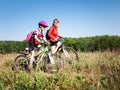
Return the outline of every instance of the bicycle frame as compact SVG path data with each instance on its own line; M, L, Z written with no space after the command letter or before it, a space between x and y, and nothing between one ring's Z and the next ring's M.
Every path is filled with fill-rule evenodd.
M35 57L40 56L38 55L43 54L47 52L48 51L48 47L46 47L42 50L41 50L35 54Z
M56 42L61 44L59 45L57 45L55 51L56 54L60 48L61 49L64 51L65 50L64 47L65 47L63 42L60 41Z
M40 63L42 59L46 52L48 52L48 47L47 46L42 50L41 50L35 54L35 57L38 57L40 54L41 56L37 63L38 65Z
M70 58L70 56L68 52L66 51L64 43L64 39L62 38L57 42L61 44L57 46L55 51L56 55L58 51L62 49L63 52L67 58Z

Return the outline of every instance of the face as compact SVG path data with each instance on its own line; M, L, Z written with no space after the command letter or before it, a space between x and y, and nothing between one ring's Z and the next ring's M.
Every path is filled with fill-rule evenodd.
M55 27L56 25L57 27L59 23L56 19L54 22Z
M42 26L41 29L42 30L44 30L46 28Z
M42 26L38 27L42 30L44 30L46 28Z

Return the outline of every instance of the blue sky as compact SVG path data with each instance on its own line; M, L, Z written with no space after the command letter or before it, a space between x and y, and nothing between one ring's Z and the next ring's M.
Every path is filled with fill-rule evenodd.
M49 26L50 27L54 18L58 18L60 21L59 28L59 32L61 36L66 37L86 37L99 35L120 35L120 0L0 0L0 40L24 40L26 36L27 33L38 28L38 22L41 20L45 20L48 22ZM48 27L46 30L49 29ZM46 32L45 30L44 33Z

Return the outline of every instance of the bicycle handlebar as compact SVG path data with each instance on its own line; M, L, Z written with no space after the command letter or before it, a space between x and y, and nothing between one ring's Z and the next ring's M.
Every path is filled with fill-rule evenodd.
M43 38L41 42L38 43L43 44L46 46L47 46L51 45L49 41L45 41ZM64 43L64 39L65 38L61 37L57 40L57 42L61 41L60 42Z
M60 41L63 43L64 43L64 39L65 38L61 37L57 40Z

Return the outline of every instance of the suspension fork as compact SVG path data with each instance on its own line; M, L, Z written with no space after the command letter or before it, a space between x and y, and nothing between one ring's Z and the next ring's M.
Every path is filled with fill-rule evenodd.
M67 58L70 58L70 56L66 49L65 50L65 46L62 46L63 53L64 53Z

